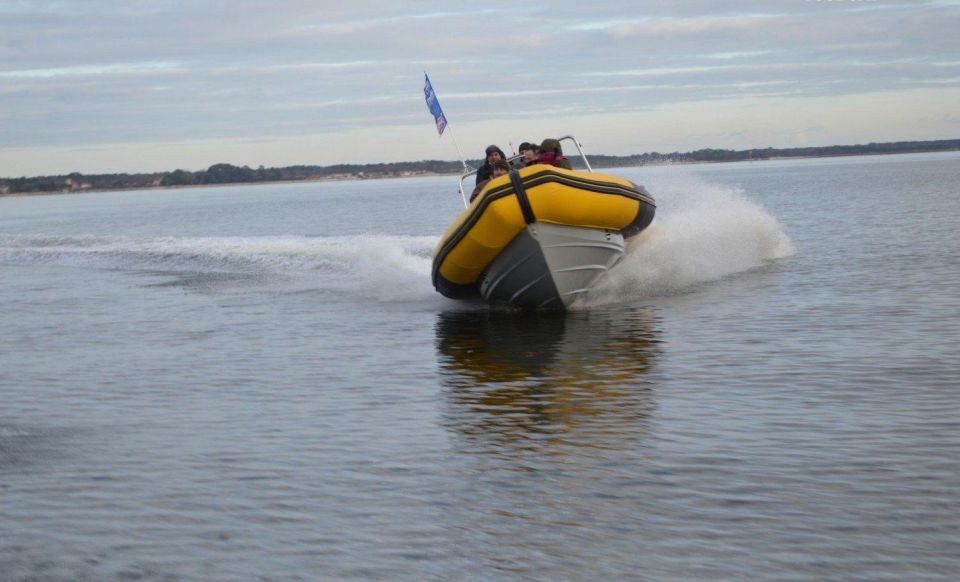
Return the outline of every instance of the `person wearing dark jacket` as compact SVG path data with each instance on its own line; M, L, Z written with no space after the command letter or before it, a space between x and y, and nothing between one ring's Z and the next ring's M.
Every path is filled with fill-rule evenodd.
M552 139L545 139L540 146L539 163L572 170L572 167L569 161L563 154L559 141L551 138Z
M497 145L490 145L485 149L486 161L484 165L480 167L476 175L476 185L483 181L490 179L493 174L493 166L497 160L501 160L506 161L506 157L502 150Z
M511 171L510 164L504 160L498 160L493 165L493 172L491 178L477 184L469 199L471 203L483 189L491 179L499 177L507 174Z
M522 156L518 162L520 168L532 166L538 163L539 150L537 145L529 142L524 142L519 145L518 151Z

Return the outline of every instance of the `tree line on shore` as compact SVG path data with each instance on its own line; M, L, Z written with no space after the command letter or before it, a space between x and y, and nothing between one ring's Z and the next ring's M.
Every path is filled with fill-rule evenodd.
M460 173L463 167L459 161L427 160L423 161L368 164L343 164L327 166L300 165L277 168L253 168L222 163L215 164L205 170L191 171L180 169L168 172L127 174L91 174L73 173L64 175L14 178L0 178L0 194L59 192L73 192L89 190L132 189L224 184L329 179L359 179ZM621 167L669 163L723 162L760 160L788 157L820 157L879 154L911 153L960 150L960 139L949 140L872 143L861 145L791 148L770 148L741 150L703 149L690 152L660 153L656 152L625 156L590 155L591 164L596 167ZM484 160L467 160L474 167L478 167ZM571 160L576 168L579 157L573 155Z

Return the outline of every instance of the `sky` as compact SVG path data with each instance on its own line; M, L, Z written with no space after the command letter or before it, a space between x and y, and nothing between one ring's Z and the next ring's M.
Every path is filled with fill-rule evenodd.
M362 0L125 0L0 0L0 176L199 170L216 163L256 166L321 165L480 157L489 143L510 151L522 142L573 133L590 153L617 155L716 148L790 147L960 138L960 0L733 0L485 2ZM428 73L450 125L439 137L423 96L424 71Z

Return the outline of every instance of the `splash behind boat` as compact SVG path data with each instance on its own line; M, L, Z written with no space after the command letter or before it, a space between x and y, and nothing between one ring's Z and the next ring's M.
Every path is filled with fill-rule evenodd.
M433 263L433 283L438 292L450 298L465 299L479 296L492 304L507 304L525 308L566 308L590 290L623 256L625 241L648 226L655 213L655 200L645 189L628 180L592 171L576 140L569 136L560 140L572 140L583 158L587 171L568 170L541 164L521 169L492 180L445 232L435 252ZM475 172L470 172L461 177L461 195L464 180Z

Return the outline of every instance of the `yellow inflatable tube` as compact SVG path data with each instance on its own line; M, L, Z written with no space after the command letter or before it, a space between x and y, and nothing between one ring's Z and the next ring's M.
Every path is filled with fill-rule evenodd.
M628 180L604 174L569 170L543 165L536 165L492 180L445 232L435 252L433 273L434 285L446 296L462 296L467 294L496 256L532 221L613 231L628 238L646 227L652 219L655 206L653 198L641 187Z

